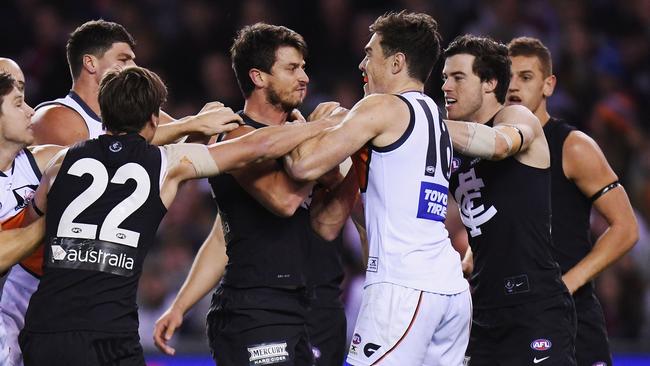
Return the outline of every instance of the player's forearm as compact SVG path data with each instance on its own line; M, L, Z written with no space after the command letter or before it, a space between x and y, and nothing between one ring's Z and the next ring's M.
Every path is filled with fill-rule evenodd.
M191 132L189 124L190 119L193 116L190 116L177 120L171 122L163 125L159 125L156 130L154 137L151 144L158 145L170 144L179 140Z
M40 245L45 233L45 222L44 218L40 218L27 227L0 231L0 272L4 272L12 266L30 254Z
M249 134L242 137L243 139L250 138L258 148L258 160L266 160L278 158L287 154L293 150L302 143L316 136L322 131L333 124L327 120L320 120L322 121L307 123L295 123L290 125L272 126L257 130Z
M210 292L218 284L222 277L228 260L225 250L225 246L219 243L222 238L216 237L211 233L199 250L188 275L185 281L172 305L184 314L190 309L202 298ZM217 235L223 235L220 231Z
M638 238L638 231L636 221L633 219L627 222L614 223L600 236L587 256L586 256L572 268L564 274L563 279L569 290L572 293L587 283L629 251L634 245Z
M492 160L501 160L515 154L520 150L520 146L524 141L518 132L508 131L504 128L494 128L477 123L445 120L452 142L454 150L458 151L464 155ZM507 127L507 129L512 129L512 127ZM510 136L514 134L518 136Z
M339 234L345 223L350 215L352 209L358 197L358 188L356 170L352 168L341 182L335 187L327 190L320 196L316 197L310 208L311 222L313 229L322 237L327 240L334 240Z

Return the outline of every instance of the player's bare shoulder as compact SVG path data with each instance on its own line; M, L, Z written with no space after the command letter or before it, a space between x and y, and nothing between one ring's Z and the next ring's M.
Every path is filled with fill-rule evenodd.
M389 145L399 138L408 127L410 120L410 113L408 105L397 96L392 94L372 94L365 97L354 106L349 113L346 120L354 120L355 122L365 124L364 128L369 129L373 137L372 142L375 146L385 146Z
M44 145L37 145L28 147L28 150L31 152L35 159L40 171L43 172L48 165L48 164L54 157L58 153L66 147L64 146L49 144Z
M34 133L36 144L42 144L51 143L63 145L69 145L76 142L88 139L88 130L82 116L74 110L66 106L55 104L42 107L37 110L32 118L32 126Z

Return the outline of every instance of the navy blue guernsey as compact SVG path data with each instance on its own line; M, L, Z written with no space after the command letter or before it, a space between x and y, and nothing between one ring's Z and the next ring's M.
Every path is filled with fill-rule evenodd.
M551 253L551 234L550 169L539 169L522 164L512 156L500 161L492 161L468 157L455 152L453 161L450 188L459 206L462 220L467 230L469 241L474 257L474 270L470 279L473 290L473 304L475 308L494 308L516 305L536 301L566 291L561 279L559 268ZM486 125L492 126L492 119Z
M225 173L209 179L215 201L222 219L227 248L228 262L222 283L228 286L240 288L265 287L299 288L306 285L303 264L307 251L306 230L310 230L307 208L299 207L292 217L280 217L269 211L244 190L232 175ZM255 128L262 128L267 126L251 119L243 113L239 112L246 124Z
M552 203L553 210L552 229L552 234L554 245L553 253L564 274L589 253L593 246L590 236L590 219L591 202L578 188L573 182L566 178L563 170L562 159L563 146L568 134L577 129L564 121L551 118L544 127L544 132L549 146L551 157Z
M136 293L144 259L154 239L157 229L166 209L160 198L161 149L149 144L138 133L118 136L103 135L96 139L84 141L69 149L48 195L44 260L44 272L37 290L32 297L26 315L25 329L34 332L54 332L74 330L113 332L138 332Z

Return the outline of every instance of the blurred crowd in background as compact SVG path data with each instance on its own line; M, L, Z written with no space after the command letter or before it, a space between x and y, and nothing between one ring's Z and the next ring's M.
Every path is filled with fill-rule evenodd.
M387 11L404 9L429 13L438 21L445 46L456 36L468 33L489 36L506 44L514 37L526 35L540 38L551 50L558 84L548 104L551 114L569 121L596 139L628 192L640 224L640 240L631 252L597 279L597 290L605 311L608 329L615 351L631 348L650 352L650 217L650 94L650 1L646 0L527 0L407 0L397 1L375 0L268 0L209 1L205 0L100 0L70 1L14 0L0 3L1 56L14 58L22 67L27 79L27 101L32 105L66 95L72 84L65 58L65 44L70 32L87 20L102 18L123 24L136 39L136 63L159 73L169 86L170 96L164 108L174 118L196 113L208 101L218 100L238 111L243 107L243 100L230 66L229 48L236 31L243 26L260 21L289 27L303 35L308 45L307 72L310 78L308 97L301 110L306 115L321 101L336 100L349 109L362 95L362 77L358 69L369 34L368 27L377 16ZM142 276L139 297L142 343L153 352L151 337L154 322L173 300L191 265L195 253L210 230L216 211L206 182L196 181L184 186L160 227L157 245L153 247ZM348 306L350 327L355 323L364 271L355 229L349 226L344 232L345 244L341 254L346 268L344 300ZM176 339L178 351L208 353L204 335L205 316L209 302L207 297L190 313ZM443 107L439 61L427 85L427 92ZM593 235L598 236L607 227L601 218L593 217Z

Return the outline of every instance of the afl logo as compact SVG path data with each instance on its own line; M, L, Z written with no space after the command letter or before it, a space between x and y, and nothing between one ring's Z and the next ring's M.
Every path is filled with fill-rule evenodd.
M118 239L125 239L126 237L127 236L123 233L117 233L116 236Z
M82 230L82 229L78 227L75 227L71 228L71 230L72 232L77 234L81 232Z
M534 350L539 351L545 351L551 348L552 346L552 342L546 339L537 339L532 342L531 343L530 347Z
M451 162L451 172L453 172L459 169L461 160L458 158L453 158Z
M356 345L360 344L361 342L361 336L359 334L355 333L352 339L352 343Z
M433 174L435 171L435 166L427 166L426 168L426 172L430 174Z
M118 152L122 150L122 146L121 142L117 141L115 141L109 145L109 150L112 152Z

